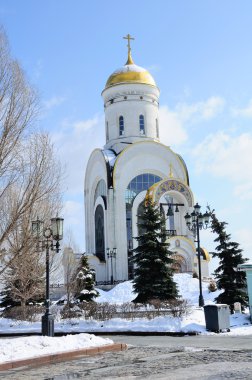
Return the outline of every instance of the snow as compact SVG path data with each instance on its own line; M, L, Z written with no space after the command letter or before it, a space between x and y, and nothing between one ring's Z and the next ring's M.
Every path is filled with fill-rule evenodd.
M199 285L199 281L188 274L176 274L174 278L178 285L179 292L182 298L187 300L191 306L189 314L180 318L175 318L171 316L160 316L152 319L142 318L127 319L115 318L103 321L98 321L90 319L86 320L79 318L63 320L57 317L55 319L55 331L67 333L75 332L82 333L77 335L69 335L61 337L45 337L37 336L7 339L0 339L0 362L4 362L10 360L43 355L51 353L60 352L101 345L106 345L113 342L108 339L104 339L87 333L99 332L124 331L137 331L182 332L186 333L193 332L203 334L214 335L215 333L207 331L205 325L204 309L198 307ZM133 292L133 286L131 281L127 281L116 286L111 290L106 292L98 289L100 294L95 301L113 303L118 305L132 301L137 296ZM41 322L14 321L9 319L0 318L0 333L31 332L35 332L39 333L41 330ZM242 314L238 313L230 315L230 332L223 332L218 336L233 335L252 335L252 327L248 313ZM203 281L202 286L205 304L212 304L220 291L208 293L208 282Z
M129 65L125 65L115 70L112 75L115 75L121 73L130 71L133 72L144 72L147 70L135 64L131 64Z
M23 337L11 339L0 339L0 363L11 361L37 357L52 354L71 351L79 349L108 345L114 342L108 338L104 339L90 334L79 334L77 335L69 335L61 337L53 337L37 336Z
M133 293L133 285L131 281L127 281L119 284L109 291L104 291L100 289L97 289L98 293L99 291L99 295L96 299L96 302L102 303L105 302L120 304L131 302L135 297L136 299L136 294Z

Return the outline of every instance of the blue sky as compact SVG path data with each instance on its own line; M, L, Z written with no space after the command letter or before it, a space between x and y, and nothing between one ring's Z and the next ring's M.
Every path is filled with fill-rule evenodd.
M65 207L64 216L67 228L71 227L80 251L85 250L84 231L83 188L85 166L89 155L95 147L102 147L104 143L103 104L100 94L110 73L125 63L127 54L126 41L121 38L129 33L135 37L132 47L132 53L135 63L149 69L160 89L161 140L183 156L189 169L191 187L198 202L204 207L208 203L215 209L219 219L229 222L227 229L244 250L244 255L252 259L252 220L251 216L252 186L252 74L252 50L251 46L252 26L252 1L217 1L167 0L145 1L141 0L124 2L95 0L91 2L82 0L2 0L0 6L0 21L8 36L13 56L19 60L29 80L38 90L41 100L41 115L39 123L41 128L50 131L59 157L66 166L67 176L64 186L65 192ZM202 244L211 251L215 245L212 241L214 236L208 231L202 233Z

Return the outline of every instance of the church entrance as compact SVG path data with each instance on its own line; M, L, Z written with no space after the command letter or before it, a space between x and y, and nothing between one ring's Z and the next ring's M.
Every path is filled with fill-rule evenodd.
M176 253L176 254L173 255L173 259L174 261L172 265L173 270L174 268L174 273L182 273L187 272L187 268L186 261L183 257Z

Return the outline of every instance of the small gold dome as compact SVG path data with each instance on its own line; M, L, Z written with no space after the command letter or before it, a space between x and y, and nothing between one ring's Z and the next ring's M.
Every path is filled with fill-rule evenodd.
M149 72L145 69L135 64L134 63L130 54L129 53L128 58L128 59L125 65L122 67L113 72L108 79L106 83L105 88L107 88L111 86L123 83L137 83L146 84L154 86L156 86L156 84L153 78Z

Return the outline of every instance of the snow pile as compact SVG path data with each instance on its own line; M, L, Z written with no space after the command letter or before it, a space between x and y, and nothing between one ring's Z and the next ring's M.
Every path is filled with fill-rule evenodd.
M166 316L161 316L151 319L130 317L129 319L113 318L109 320L99 321L91 319L85 320L84 318L60 319L55 320L55 332L71 333L72 332L84 333L107 332L135 331L179 332L194 332L202 334L215 334L206 330L205 322L204 309L198 307L199 285L199 281L188 274L176 274L174 278L178 285L179 292L182 298L187 300L191 306L188 315L178 318L174 318L170 315ZM69 343L65 337L59 338L35 337L39 339L37 340L33 337L21 339L34 339L35 345L47 347L50 341L57 342L62 339L62 343L55 343L57 351L63 351L65 346L68 349L74 349L82 347L90 347L94 344L107 344L112 341L96 341L94 335L90 340L89 335L81 334L80 342L77 336L69 337ZM129 302L135 298L131 281L127 281L116 286L111 290L106 292L99 289L100 295L97 300L99 302L106 302L118 304ZM9 319L0 318L0 333L29 332L35 332L40 333L41 329L41 322L14 321ZM250 320L249 314L234 314L230 316L230 332L220 334L239 335L245 335L252 334L252 326ZM219 290L211 293L208 290L208 282L203 282L202 285L205 304L212 303L219 293ZM16 339L12 341L12 354L15 356ZM4 339L3 343L6 348L9 344L9 340ZM18 340L18 342L26 345L25 340ZM40 349L41 355L47 352ZM1 347L2 356L5 350ZM74 346L71 345L70 341L74 341ZM30 352L34 350L27 347ZM26 347L22 350L21 351L26 351Z
M88 334L80 334L78 335L70 335L59 337L34 336L9 339L0 339L0 363L16 360L24 359L58 353L93 347L108 345L113 343L113 341L107 338L105 339Z
M104 291L100 289L95 289L99 292L99 296L96 299L95 301L100 303L107 302L117 304L121 304L129 302L136 298L136 295L137 294L133 293L133 285L131 281L127 281L117 285L112 289L109 291Z
M199 281L197 278L193 278L192 275L188 274L184 273L186 274L175 274L174 276L174 280L177 284L179 292L182 298L187 300L193 305L198 305L199 295ZM219 295L221 291L218 290L214 292L209 292L208 287L210 282L206 281L202 281L202 289L203 297L205 301L205 304L208 304L213 303L215 298Z
M128 302L130 302L136 298L136 294L133 291L133 285L132 281L127 281L119 284L109 291L104 291L100 289L97 289L100 295L96 298L96 302L105 302L117 304L122 304ZM199 281L197 278L193 278L192 275L184 273L184 274L174 274L174 280L177 284L179 293L182 298L187 300L193 305L198 305L199 291ZM202 284L203 296L205 300L205 303L212 303L218 295L220 291L209 293L208 287L209 283L203 281Z

